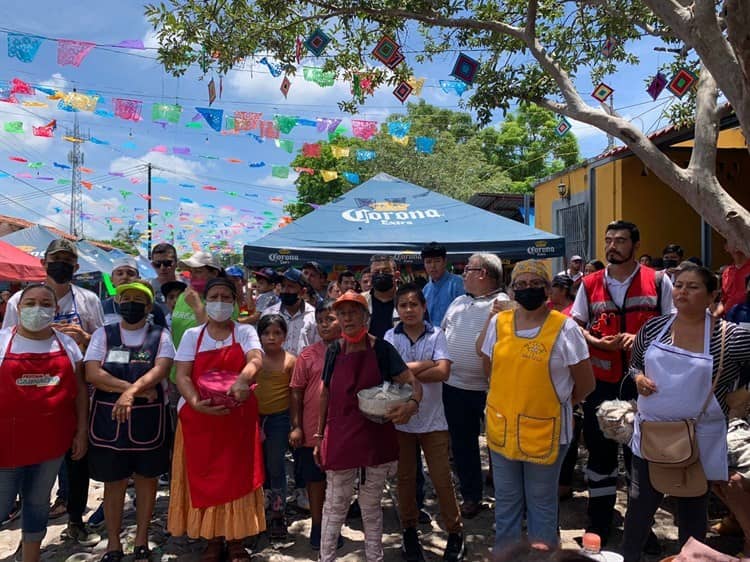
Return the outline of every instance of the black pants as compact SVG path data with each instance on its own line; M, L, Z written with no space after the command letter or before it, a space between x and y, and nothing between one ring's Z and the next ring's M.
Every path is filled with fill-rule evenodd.
M69 518L69 522L76 523L82 523L87 504L89 485L89 476L88 455L77 461L72 460L70 450L65 457L65 462L67 466L68 487L67 510Z
M623 545L622 549L625 562L638 562L654 521L654 516L662 500L665 495L653 488L650 482L648 462L634 455L632 459L632 478L630 486L629 497L624 527ZM677 502L678 534L680 548L684 545L691 536L700 541L704 541L707 529L707 517L708 493L701 496L689 498L676 498Z
M564 486L571 486L573 480L574 472L578 457L579 442L583 424L583 416L574 410L573 417L573 434L565 457L562 464L559 480L559 485Z
M586 468L586 476L588 485L589 499L587 511L588 519L586 530L597 533L604 538L608 535L611 528L616 497L618 470L618 456L619 446L617 442L606 438L600 430L596 416L596 410L602 402L621 398L626 399L630 392L629 377L622 383L611 383L597 380L595 388L583 404L584 417L583 426L583 434L589 456ZM629 467L631 454L629 448L623 447L626 467Z
M479 443L479 439L486 401L486 392L460 389L443 383L443 402L450 435L451 447L453 459L460 484L461 494L464 502L482 502L484 481L482 470Z

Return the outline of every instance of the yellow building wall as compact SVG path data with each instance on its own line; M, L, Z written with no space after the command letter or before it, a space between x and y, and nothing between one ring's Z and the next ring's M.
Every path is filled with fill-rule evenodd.
M595 207L594 244L594 255L590 258L605 261L604 237L606 225L615 220L622 218L621 207L620 190L622 171L622 161L618 160L596 167L594 172L595 178L595 188L594 203Z
M685 257L701 256L701 217L686 202L652 173L643 174L644 165L632 155L624 158L595 167L594 226L594 257L604 261L604 230L609 222L619 219L628 220L637 224L641 232L640 254L646 253L660 258L663 247L670 243L676 243L684 247ZM744 147L744 139L738 130L732 129L720 132L717 160L717 176L727 191L744 207L750 209L750 191L747 187L747 178L750 173L750 155ZM562 182L569 186L572 195L588 189L591 169L587 166L554 177L535 189L536 227L553 233L553 203L559 199L557 185ZM712 239L712 263L708 265L715 270L731 261L723 249L724 239L714 231ZM670 150L670 157L683 166L690 158L689 150Z
M686 257L701 255L701 223L700 216L679 196L652 173L643 176L643 165L636 157L630 157L623 160L623 175L622 218L638 224L641 235L641 244L638 255L645 253L655 257L661 257L663 248L668 244L675 243L683 247ZM677 162L690 155L673 155Z
M535 220L535 228L548 232L553 232L552 225L552 206L554 201L558 199L557 185L559 181L553 181L546 182L537 187L534 194Z

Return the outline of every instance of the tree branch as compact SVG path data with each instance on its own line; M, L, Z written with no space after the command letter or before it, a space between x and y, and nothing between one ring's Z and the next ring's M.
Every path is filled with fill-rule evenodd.
M746 0L726 0L726 13L725 20L728 40L736 55L746 84L750 81L750 35L748 32L750 29L750 7Z
M714 0L697 0L693 5L694 11L684 7L675 0L643 0L675 33L685 44L694 48L701 60L712 72L720 88L730 102L735 106L743 97L742 74L739 70L739 63L727 40L722 33L717 20Z
M525 31L525 36L529 39L536 37L536 24L538 9L538 0L529 0L527 11L527 19Z
M429 15L402 9L394 8L375 9L357 4L350 7L342 7L320 0L309 0L310 3L328 10L340 10L349 15L366 14L376 19L393 18L417 21L421 23L442 27L460 29L470 29L482 31L490 31L499 33L523 40L523 29L495 20L480 20L469 18L453 18L437 15Z
M696 107L694 131L694 143L688 168L698 175L715 176L717 149L717 144L719 129L719 114L717 106L718 91L714 77L706 67L702 65L696 95Z

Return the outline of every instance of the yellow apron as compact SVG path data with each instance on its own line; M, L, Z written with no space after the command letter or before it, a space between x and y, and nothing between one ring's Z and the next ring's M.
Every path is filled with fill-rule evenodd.
M551 310L535 339L517 337L515 331L514 310L498 313L496 325L497 337L493 350L492 367L486 413L487 440L489 448L509 459L549 465L556 461L559 449L562 414L562 405L551 378L550 361L552 350L567 317L557 311Z

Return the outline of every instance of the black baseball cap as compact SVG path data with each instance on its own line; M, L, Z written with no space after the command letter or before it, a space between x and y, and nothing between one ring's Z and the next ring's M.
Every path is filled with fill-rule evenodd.
M568 290L573 286L573 281L571 277L566 274L558 274L553 277L551 285L554 286L562 287Z
M315 261L310 261L305 263L302 267L303 270L307 268L311 268L314 269L324 276L326 275L326 271L325 270L321 265L321 264Z
M446 247L436 242L431 242L422 249L421 254L422 259L429 258L440 257L444 258L447 256L447 252Z
M171 291L178 290L183 291L187 288L187 284L180 281L169 281L169 282L162 284L160 288L160 291L165 298L166 298Z
M265 267L252 273L254 277L258 277L263 278L267 280L272 283L276 283L280 282L281 277L276 271L269 267Z

